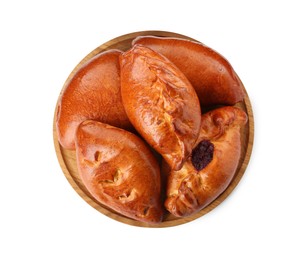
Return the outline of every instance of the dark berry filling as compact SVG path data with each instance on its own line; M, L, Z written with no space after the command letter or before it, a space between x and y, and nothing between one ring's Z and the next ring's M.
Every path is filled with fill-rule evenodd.
M201 170L205 168L212 160L213 159L214 147L213 143L212 143L208 140L203 140L193 149L191 157L191 161L196 170L200 171Z

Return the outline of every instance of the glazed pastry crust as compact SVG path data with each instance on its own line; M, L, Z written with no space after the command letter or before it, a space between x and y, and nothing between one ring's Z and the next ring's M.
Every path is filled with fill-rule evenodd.
M190 156L180 171L171 171L168 176L167 197L165 202L165 206L169 212L178 217L188 216L197 212L206 206L214 200L227 188L233 177L238 165L241 151L240 128L247 123L247 116L245 112L240 109L233 107L224 107L208 112L202 116L202 128L198 139L197 144L204 140L210 141L214 146L213 159L206 167L199 171L195 169Z
M163 55L176 65L186 76L193 86L200 100L201 106L207 106L223 104L226 105L232 105L244 99L244 94L243 85L229 62L221 55L212 49L198 42L178 38L170 37L139 36L133 42L133 44L140 44L146 46Z
M110 50L99 54L82 66L70 80L61 94L57 108L56 125L59 143L66 149L75 149L75 145L74 141L76 129L81 122L88 119L97 120L115 126L127 129L131 129L132 127L126 114L121 100L120 87L120 74L119 57L122 52L117 50Z
M156 223L161 221L163 216L161 199L160 197L161 191L160 168L155 158L145 143L139 138L130 132L95 121L88 120L81 123L78 128L76 135L76 148L77 164L80 176L85 186L94 198L101 203L121 214L130 218L150 223Z
M173 169L180 169L185 160L191 152L199 133L201 112L198 98L192 86L187 79L176 66L163 56L143 46L135 45L133 48L126 52L120 57L121 69L121 93L124 106L127 114L131 122L144 139L164 158Z

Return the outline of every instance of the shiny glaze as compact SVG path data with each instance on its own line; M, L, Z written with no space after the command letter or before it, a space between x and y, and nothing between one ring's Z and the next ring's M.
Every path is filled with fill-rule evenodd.
M205 106L223 104L232 105L244 99L244 93L242 84L229 62L222 56L210 48L198 42L183 39L167 37L139 36L133 42L133 44L140 44L148 47L162 54L175 64L187 77L195 89L200 100L201 105Z
M204 140L209 140L214 146L214 152L212 161L206 167L199 171L196 170L191 161L191 155L188 159L180 171L171 171L168 176L167 199L165 202L165 208L174 215L180 217L190 215L197 212L206 206L218 197L228 186L234 175L238 165L241 151L240 134L240 127L246 124L247 120L247 116L245 112L240 109L233 107L223 107L207 113L202 116L202 128L197 143L199 143Z
M120 87L120 77L119 56L122 51L114 50L110 50L97 55L80 68L67 85L61 94L57 109L56 123L59 142L65 149L75 149L74 139L76 128L81 122L87 119L96 120L126 129L130 129L131 125L127 117L121 100Z
M194 89L184 75L169 60L157 53L143 46L135 45L134 47L120 56L121 70L121 93L123 102L127 115L134 126L143 137L156 151L160 153L173 169L180 169L185 160L192 150L194 144L198 137L200 126L200 105Z
M162 204L160 196L161 192L160 173L159 165L150 150L142 140L133 134L122 129L117 128L95 121L87 120L79 125L76 136L76 152L78 169L83 183L96 200L114 210L128 217L145 222L153 223L162 221Z

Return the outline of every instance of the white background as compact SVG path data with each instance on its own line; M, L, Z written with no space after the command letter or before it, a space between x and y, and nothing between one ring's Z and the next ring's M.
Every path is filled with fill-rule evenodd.
M0 175L0 259L206 259L299 259L298 245L299 221L298 205L299 193L298 113L299 37L299 10L296 1L161 1L63 1L0 1L0 120ZM244 176L238 186L225 202L204 217L190 223L176 227L159 229L139 228L117 222L99 213L82 200L65 179L57 160L52 139L52 123L55 105L63 83L76 64L93 49L105 42L120 35L141 30L162 30L181 33L199 40L221 53L230 61L242 80L249 94L253 107L255 119L255 136L254 147L250 163Z

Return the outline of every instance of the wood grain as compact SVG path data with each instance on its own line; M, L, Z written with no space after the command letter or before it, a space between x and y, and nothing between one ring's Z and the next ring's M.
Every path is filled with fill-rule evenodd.
M189 222L199 218L214 209L230 195L243 176L249 162L253 145L254 133L254 122L252 109L249 97L245 89L246 96L243 102L238 103L237 106L243 109L247 114L249 119L247 124L241 128L241 141L242 147L241 156L236 174L227 189L216 199L201 211L191 216L183 218L178 218L166 212L162 223L153 225L130 219L106 207L98 202L92 197L83 184L78 173L76 162L76 156L75 151L70 151L62 148L59 143L57 138L55 122L56 120L57 106L56 104L53 126L53 136L56 153L62 170L65 176L71 185L80 196L90 205L103 214L115 220L131 225L143 227L171 227ZM124 51L130 48L133 39L138 36L144 35L167 36L177 37L187 39L193 39L183 35L175 33L162 31L142 31L128 34L115 38L103 44L91 52L76 66L67 79L61 91L61 93L69 81L80 67L87 61L97 54L109 49L119 49Z

